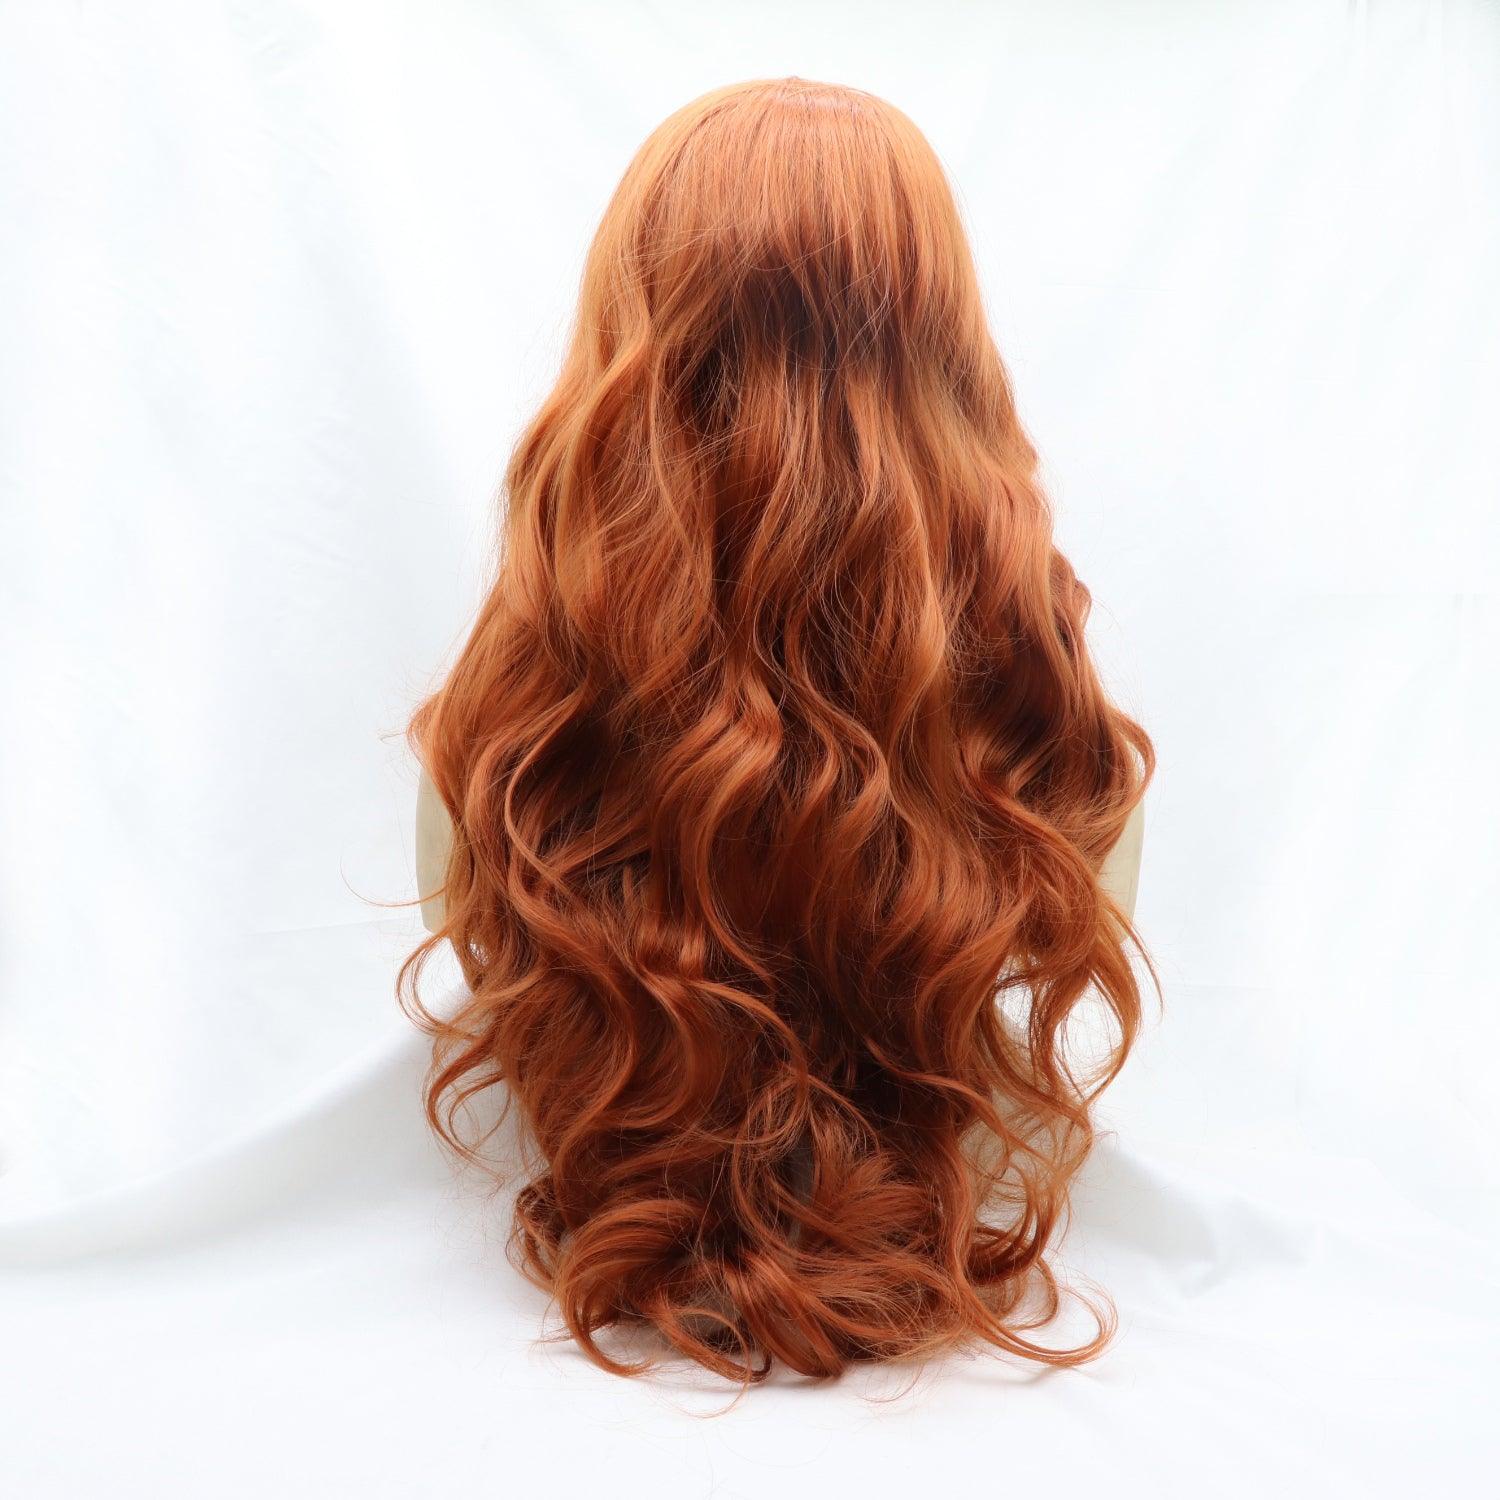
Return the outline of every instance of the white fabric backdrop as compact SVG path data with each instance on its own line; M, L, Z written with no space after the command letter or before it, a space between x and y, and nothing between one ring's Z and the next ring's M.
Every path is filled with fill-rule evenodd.
M1496 731L1500 353L1500 13L1485 3L633 4L11 4L0 9L0 473L4 510L0 771L0 1487L13 1496L417 1496L479 1483L511 1493L716 1495L1008 1491L1217 1495L1467 1493L1493 1482L1497 1264ZM394 1009L390 984L415 918L370 904L411 897L413 768L395 734L465 627L489 562L495 488L512 437L553 374L587 237L629 154L668 110L721 81L791 72L861 84L904 106L947 160L970 221L997 332L1053 484L1062 542L1099 601L1091 633L1109 679L1159 743L1138 915L1166 978L1166 1007L1111 1097L1065 1261L1113 1290L1124 1324L1116 1350L1086 1370L1041 1375L982 1360L949 1362L892 1405L903 1371L812 1389L784 1378L711 1423L712 1382L621 1383L535 1337L546 1307L500 1260L502 1217L436 1157L416 1113L422 1044Z

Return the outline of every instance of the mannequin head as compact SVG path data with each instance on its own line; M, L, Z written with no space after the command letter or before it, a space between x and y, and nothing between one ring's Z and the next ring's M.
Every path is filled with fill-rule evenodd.
M435 942L452 940L471 992L450 1018L413 1008L435 1039L428 1112L460 1150L457 1105L499 1084L535 1156L517 1196L512 1247L593 1359L623 1373L644 1367L605 1346L604 1329L634 1323L724 1375L754 1380L778 1360L812 1375L977 1340L1055 1364L1089 1358L1109 1332L1059 1351L1028 1337L1059 1304L1045 1254L1090 1141L1090 1101L1122 1064L1140 1018L1129 922L1098 877L1152 771L1149 737L1106 698L1084 644L1089 595L1053 542L1049 507L986 319L967 238L941 166L917 128L890 104L855 90L788 78L717 89L666 119L632 160L592 241L563 370L511 455L499 572L452 671L412 719L412 739L455 824L442 927L402 971L406 994ZM1065 1027L1088 996L1111 1020L1109 1043L1085 1066L1065 1051Z

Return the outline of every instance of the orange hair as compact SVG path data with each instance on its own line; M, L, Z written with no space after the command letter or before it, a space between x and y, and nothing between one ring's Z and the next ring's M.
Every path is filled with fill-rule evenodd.
M1055 1350L1025 1337L1057 1314L1061 1286L1044 1258L1092 1140L1090 1103L1123 1063L1140 1021L1132 923L1098 877L1155 767L1149 736L1106 698L1084 644L1090 595L1053 543L1049 508L986 317L964 228L937 156L905 114L868 93L791 78L716 89L667 118L633 158L596 232L562 374L512 452L500 573L448 678L415 713L409 734L455 824L442 927L406 960L399 985L434 1044L427 1117L454 1149L478 1155L456 1122L460 1104L503 1083L535 1159L516 1198L511 1248L519 1267L553 1295L571 1335L606 1370L636 1374L654 1361L607 1353L597 1336L611 1325L651 1325L675 1350L732 1379L759 1380L777 1360L810 1376L978 1341L1055 1365L1092 1357L1113 1332L1107 1302L1087 1344ZM414 999L422 961L444 939L456 949L468 990L453 1016L440 1020ZM1090 997L1111 1014L1107 1055L1083 1070L1065 1047L1065 1024Z

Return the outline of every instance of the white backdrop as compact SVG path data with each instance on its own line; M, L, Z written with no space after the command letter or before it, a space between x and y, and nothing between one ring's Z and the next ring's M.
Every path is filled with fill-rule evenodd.
M13 1496L418 1496L481 1483L509 1494L873 1495L993 1489L1166 1495L1467 1493L1500 1457L1480 1431L1497 1391L1497 817L1494 789L1500 486L1500 7L1482 3L789 3L80 4L0 4L0 624L0 1487ZM512 438L554 373L588 235L631 152L670 109L719 82L788 72L862 85L903 106L946 159L970 222L997 335L1052 482L1062 543L1098 600L1090 632L1109 681L1158 741L1138 916L1166 980L1166 1003L1104 1111L1111 1131L1086 1177L1065 1262L1113 1290L1124 1327L1113 1353L1080 1372L954 1360L888 1406L905 1373L858 1374L829 1389L782 1378L716 1421L711 1381L626 1384L535 1338L546 1306L499 1258L503 1214L451 1179L416 1115L422 1048L390 994L415 918L371 903L411 897L413 769L396 735L465 628L487 570L497 482Z

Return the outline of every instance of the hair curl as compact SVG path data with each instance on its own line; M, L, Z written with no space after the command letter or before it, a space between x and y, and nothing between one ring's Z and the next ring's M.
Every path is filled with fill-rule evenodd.
M454 1149L474 1156L458 1107L496 1083L520 1109L535 1161L517 1196L511 1244L519 1267L553 1294L569 1331L604 1369L635 1374L653 1363L607 1354L595 1336L610 1325L652 1325L675 1350L732 1379L760 1380L778 1359L809 1376L978 1341L1055 1365L1091 1358L1113 1332L1107 1302L1088 1343L1056 1350L1025 1336L1057 1314L1062 1287L1044 1258L1091 1140L1091 1101L1120 1068L1140 1023L1140 996L1125 947L1140 940L1098 875L1155 768L1149 736L1106 698L1084 644L1090 595L1053 543L1049 506L986 320L968 241L941 165L917 127L891 104L851 89L786 78L718 89L673 114L647 139L616 190L587 256L576 322L559 380L511 453L500 573L449 676L413 715L409 735L455 824L442 925L402 966L400 988L434 1041L427 1116ZM423 960L450 939L468 985L456 1014L440 1020L414 999ZM1064 1034L1086 1000L1112 1015L1106 1055L1081 1069Z

